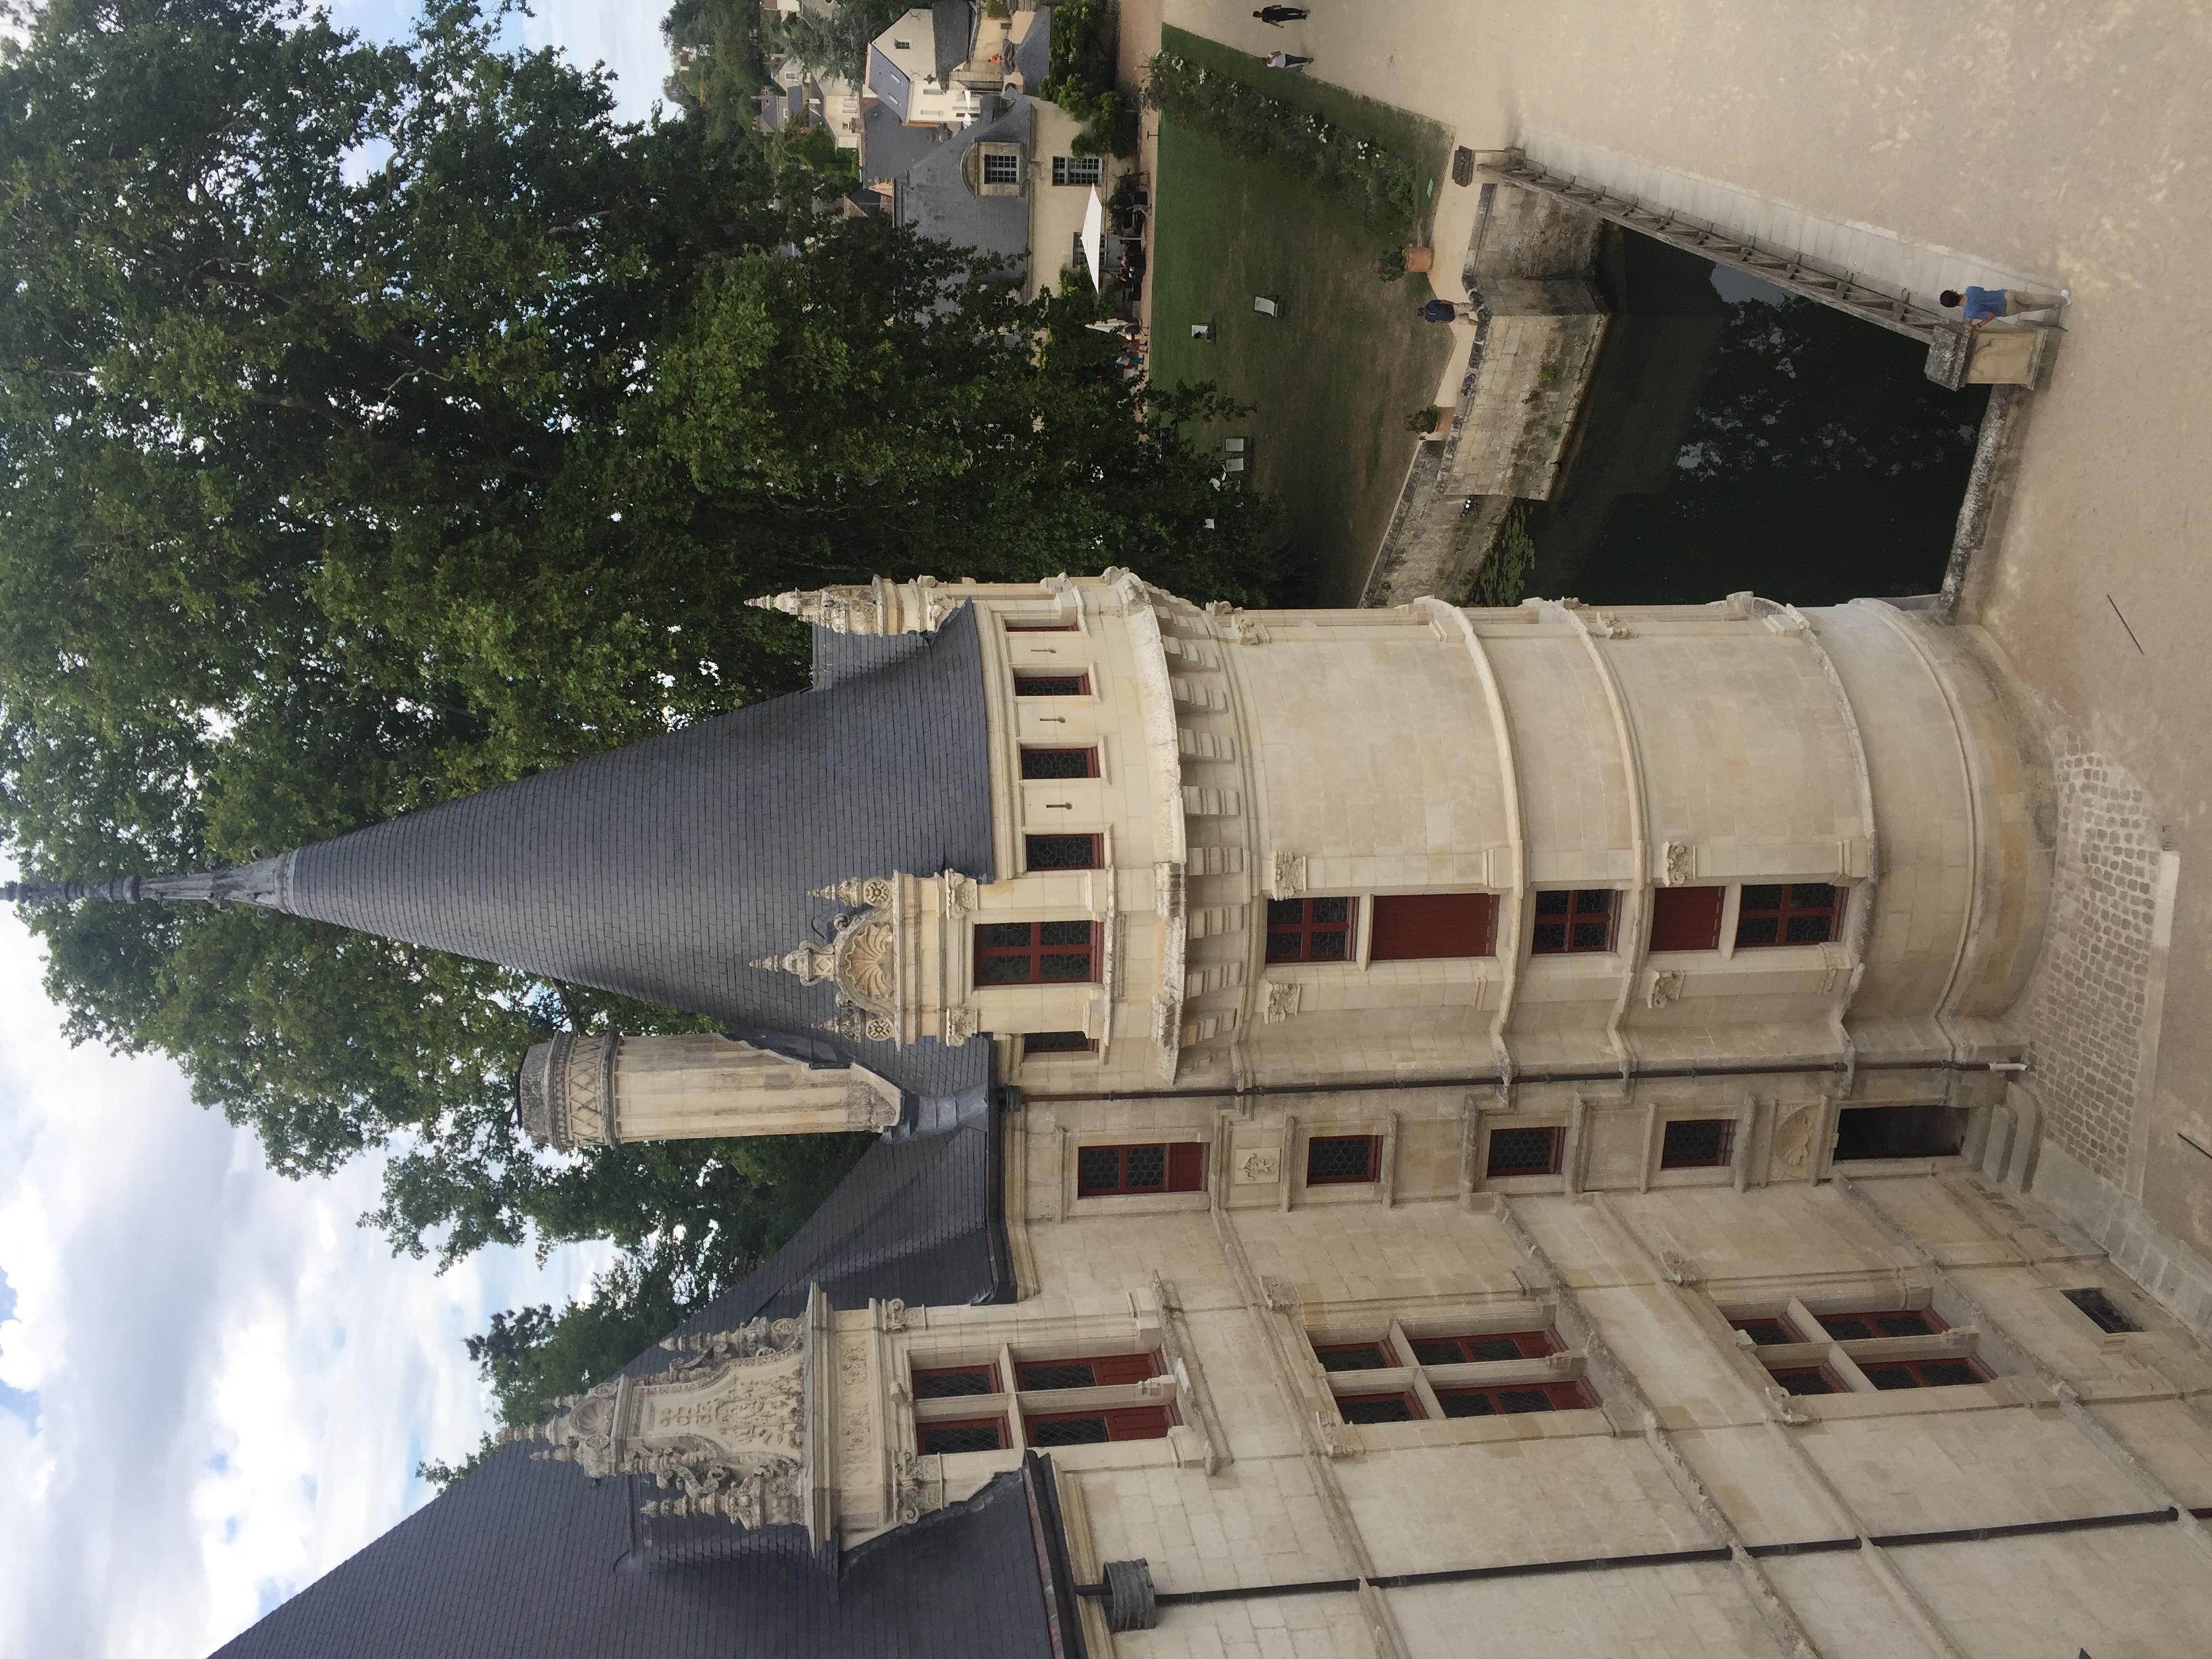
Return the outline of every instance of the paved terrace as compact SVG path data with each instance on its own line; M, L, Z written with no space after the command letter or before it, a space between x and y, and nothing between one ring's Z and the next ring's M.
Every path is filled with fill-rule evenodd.
M1312 20L1279 31L1254 21L1248 0L1128 0L1132 11L1263 53L1279 46L1314 56L1310 73L1432 117L1476 150L1519 146L1544 164L1923 292L1968 282L2073 289L2069 334L2020 433L2014 489L1969 581L1962 618L1984 623L2064 728L2062 938L2038 986L2038 1057L2053 1125L2040 1186L2107 1218L2105 1241L2201 1329L2212 1315L2212 1279L2191 1279L2156 1235L2162 1227L2212 1254L2212 652L2211 544L2212 116L2212 12L2179 0L2149 5L1880 0L1546 0L1541 5L1459 0L1315 0ZM1465 247L1478 192L1462 188L1439 205L1436 246Z

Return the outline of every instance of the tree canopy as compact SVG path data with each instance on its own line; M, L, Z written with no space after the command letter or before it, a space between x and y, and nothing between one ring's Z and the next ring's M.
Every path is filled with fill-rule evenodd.
M618 125L604 81L552 55L501 46L496 11L434 3L405 44L368 44L293 0L49 0L24 40L0 52L0 838L27 871L82 878L221 864L325 837L794 689L804 682L803 631L740 601L777 588L927 572L1017 580L1121 562L1197 598L1261 596L1266 503L1231 490L1178 432L1212 394L1125 386L1084 290L1033 301L884 220L814 213L835 188L799 147L696 120ZM374 1146L393 1152L380 1222L398 1247L457 1256L487 1242L614 1237L693 1296L742 1271L799 1218L857 1151L845 1141L669 1143L549 1160L520 1139L510 1081L524 1048L563 1025L684 1030L689 1018L298 920L246 911L91 905L33 912L74 1036L178 1057L202 1101L258 1129L274 1168L313 1173Z

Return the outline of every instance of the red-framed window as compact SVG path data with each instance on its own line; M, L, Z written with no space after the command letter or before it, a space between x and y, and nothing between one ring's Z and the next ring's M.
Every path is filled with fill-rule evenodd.
M1538 1127L1493 1127L1490 1132L1486 1165L1486 1179L1523 1176L1547 1176L1559 1174L1562 1162L1564 1127L1556 1126Z
M1795 1330L1785 1319L1777 1316L1749 1316L1733 1319L1729 1322L1735 1328L1748 1335L1755 1346L1765 1346L1790 1345L1808 1340Z
M1747 884L1741 888L1735 944L1737 948L1825 943L1838 937L1846 890L1827 882L1782 884Z
M1021 1038L1023 1058L1029 1058L1074 1054L1096 1054L1098 1048L1098 1040L1080 1031L1067 1030L1024 1033Z
M1448 1419L1591 1408L1597 1403L1589 1389L1577 1382L1516 1384L1486 1388L1459 1387L1436 1389L1438 1402Z
M924 1455L1005 1449L1007 1444L1006 1425L1004 1418L921 1422L916 1425L918 1449Z
M1091 689L1090 676L1086 671L1072 674L1027 672L1017 672L1013 678L1015 696L1019 697L1068 697L1089 696Z
M1369 956L1370 962L1491 957L1495 954L1498 897L1491 893L1436 893L1375 897Z
M1778 1368L1771 1371L1773 1381L1789 1395L1799 1396L1841 1394L1850 1392L1839 1376L1825 1365Z
M1561 1346L1550 1330L1537 1330L1409 1338L1416 1361L1424 1365L1444 1365L1538 1358L1559 1351Z
M1656 888L1649 949L1654 951L1698 951L1717 950L1719 946L1725 888L1720 886Z
M1410 1391L1337 1397L1337 1404L1341 1417L1346 1424L1368 1425L1419 1420L1425 1416L1418 1395Z
M1020 750L1021 775L1025 780L1063 780L1098 777L1100 774L1098 751L1095 746L1059 746L1023 745Z
M1378 1340L1358 1342L1314 1345L1313 1351L1325 1371L1333 1373L1368 1371L1395 1369L1400 1363L1388 1342Z
M1203 1191L1206 1184L1206 1145L1200 1141L1079 1147L1078 1153L1078 1196L1084 1197Z
M1025 868L1030 872L1098 868L1103 866L1103 837L1097 834L1070 834L1055 833L1025 835Z
M1047 1415L1024 1414L1029 1445L1045 1449L1164 1437L1170 1425L1169 1413L1164 1407L1147 1406Z
M1533 954L1562 954L1609 951L1613 946L1619 896L1613 890L1556 890L1538 891L1534 896L1535 920L1531 947Z
M1073 1389L1128 1385L1140 1382L1162 1372L1158 1354L1152 1352L1085 1356L1081 1358L1015 1362L1018 1388L1024 1391L1046 1391Z
M1692 1119L1671 1121L1663 1127L1661 1160L1662 1170L1721 1167L1729 1164L1732 1152L1735 1122L1729 1119Z
M1916 1388L1959 1386L1988 1382L1992 1375L1978 1363L1968 1358L1960 1357L1904 1362L1862 1363L1861 1369L1877 1389L1887 1391Z
M1066 632L1078 631L1078 625L1072 621L1025 620L1007 618L1004 624L1006 632Z
M1832 1340L1838 1342L1939 1334L1949 1327L1932 1309L1888 1310L1820 1315L1815 1316Z
M1090 921L977 924L974 930L974 981L979 987L1006 985L1094 981L1097 977L1097 925Z
M1316 961L1345 962L1352 959L1357 905L1352 898L1338 896L1271 901L1268 905L1267 959L1270 962Z
M914 1399L932 1400L992 1395L999 1392L998 1368L991 1364L915 1369L911 1374Z
M1308 1143L1306 1179L1308 1185L1360 1183L1376 1181L1379 1167L1381 1140L1380 1136L1314 1136Z

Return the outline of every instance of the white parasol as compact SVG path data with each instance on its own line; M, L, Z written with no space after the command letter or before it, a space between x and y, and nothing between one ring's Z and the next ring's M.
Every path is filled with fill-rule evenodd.
M1091 187L1080 239L1081 248L1096 289L1103 292L1103 206L1095 185Z

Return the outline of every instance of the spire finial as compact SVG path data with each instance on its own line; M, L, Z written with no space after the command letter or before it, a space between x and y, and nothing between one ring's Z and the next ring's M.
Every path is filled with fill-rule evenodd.
M0 884L0 902L29 905L73 904L88 899L119 902L239 902L288 911L295 854L287 852L240 866L195 873L129 876L93 882L30 878Z

